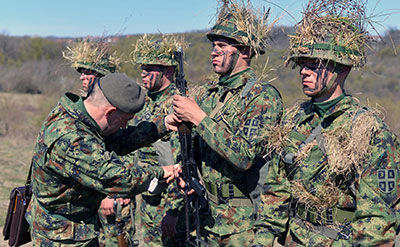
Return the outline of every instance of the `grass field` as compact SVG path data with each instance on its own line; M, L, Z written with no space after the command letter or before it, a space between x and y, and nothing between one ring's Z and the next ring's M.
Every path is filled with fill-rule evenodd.
M44 117L43 108L48 108L47 106L54 103L52 99L40 95L20 94L0 93L0 168L1 172L0 187L0 219L1 233L3 228L9 200L9 196L12 189L17 186L21 186L25 183L27 176L36 136L40 127L40 123ZM7 246L6 242L1 237L0 246Z

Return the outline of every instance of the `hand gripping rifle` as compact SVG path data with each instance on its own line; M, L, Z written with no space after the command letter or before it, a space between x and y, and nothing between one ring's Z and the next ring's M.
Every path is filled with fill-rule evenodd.
M200 183L197 167L194 157L192 142L192 124L188 122L183 122L178 128L181 150L181 154L183 179L186 185L184 189L185 215L186 232L185 241L195 246L209 246L206 242L201 239L200 230L200 209L207 207L207 201L205 198L205 188ZM186 80L184 79L183 64L183 52L180 46L175 53L175 57L178 63L178 72L176 78L176 85L181 96L186 96L187 84ZM196 229L196 239L194 244L190 240L190 218L192 211L194 214ZM189 196L188 192L193 189L195 193Z

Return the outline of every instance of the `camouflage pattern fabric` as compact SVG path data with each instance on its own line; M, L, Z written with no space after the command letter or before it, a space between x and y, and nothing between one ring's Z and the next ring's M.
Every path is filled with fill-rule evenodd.
M99 243L101 247L105 246L108 247L117 246L118 244L117 235L118 237L118 229L115 224L115 216L104 216L101 212L100 214L101 210L99 210L99 216L101 224L101 227L99 235ZM124 223L123 230L124 236L127 242L128 246L136 246L134 241L135 229L135 222L134 218L132 220L132 216L134 217L134 213L136 208L136 202L133 197L130 204L123 206L122 211L126 213L122 215L122 219ZM133 214L131 215L131 210Z
M162 238L161 223L163 217L167 212L176 217L178 216L180 204L182 203L182 196L175 184L170 184L165 191L160 194L155 195L148 193L143 193L140 208L140 229L142 233L144 242L148 246L173 246L170 239L166 237ZM149 146L144 147L136 151L136 159L139 166L144 167L171 165L176 163L179 150L179 144L176 133L171 133L155 143ZM142 121L150 121L159 111L167 115L172 109L172 97L177 91L174 82L165 89L159 92L149 92L144 109L134 116L131 122L134 126Z
M163 170L158 167L150 167L145 169L134 166L128 168L129 164L118 156L130 153L136 149L154 142L167 132L163 123L163 117L154 118L155 123L143 122L136 127L131 127L119 131L105 140L99 127L86 111L81 97L68 92L60 100L55 108L50 112L41 129L35 147L33 159L32 187L33 196L27 212L26 217L32 228L31 233L34 242L39 238L48 240L56 245L64 241L72 244L89 243L93 246L98 246L97 238L99 229L97 212L101 201L106 195L113 197L130 197L147 190L150 182L155 177L162 178Z
M288 133L289 139L283 151L281 161L292 184L291 191L293 195L291 207L291 215L286 242L286 246L393 246L398 225L400 172L399 168L400 160L399 141L381 119L367 109L359 110L363 108L350 96L346 95L343 99L330 108L326 114L321 118L314 110L312 101L308 101L300 105L291 116L284 118L283 124L293 127ZM351 139L365 136L372 135L366 139L367 145L357 144L348 157L356 157L357 150L367 147L365 158L361 160L359 167L351 167L343 172L339 169L334 169L338 164L334 162L335 158L340 157L341 153L333 153L338 150L330 149L330 145L337 146L347 138L339 138L336 144L330 136L331 133L341 136L351 132ZM320 134L312 141L307 144L306 140L317 126L323 126ZM361 125L366 123L369 116L373 127L371 131L357 132ZM295 154L293 159L289 158L291 154Z
M218 82L206 85L196 99L201 109L208 114L195 129L200 138L200 155L202 164L200 170L204 183L220 188L224 185L230 184L239 189L246 199L250 199L247 178L247 172L261 157L257 144L261 141L264 133L269 126L277 124L280 120L283 110L283 105L278 91L270 85L256 80L254 71L250 68L229 77L221 77ZM201 221L205 229L221 239L245 232L254 228L255 218L252 205L242 206L235 206L232 198L225 198L219 203L210 202L210 215L205 219ZM223 102L228 93L230 95L213 118L210 113L216 109L218 102ZM250 235L246 241L252 241ZM248 89L247 93L242 93ZM247 83L255 83L253 85Z
M208 243L210 243L209 247L224 247L233 246L250 247L255 245L253 241L254 237L255 239L254 233L252 229L248 230L240 233L229 235L222 237L218 236L220 235L216 235L211 232L206 231L206 238ZM265 245L260 245L263 246Z
M116 225L115 219L115 215L107 216L103 214L101 209L99 207L98 213L101 226L99 234L99 243L101 247L111 247L118 245L117 235L118 237L118 229ZM129 247L136 246L135 243L137 243L135 236L136 229L135 228L135 218L136 202L135 197L131 197L131 202L127 205L122 205L122 213L121 218L124 223L123 230L125 238ZM128 164L129 168L134 164L134 157L131 153L127 155L119 157L127 162L124 164Z

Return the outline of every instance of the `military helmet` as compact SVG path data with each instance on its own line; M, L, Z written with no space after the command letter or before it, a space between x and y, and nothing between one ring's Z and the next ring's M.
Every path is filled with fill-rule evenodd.
M69 46L67 46L67 50L63 52L63 57L70 61L72 67L78 71L78 72L82 72L82 70L90 70L98 73L104 76L108 74L113 73L119 70L119 65L122 59L116 55L116 52L111 52L109 44L102 40L95 41L88 38L78 40Z
M295 34L289 36L290 40L289 54L287 63L292 62L298 65L300 58L314 58L331 61L344 65L358 67L362 66L366 63L365 44L371 38L364 29L362 23L365 13L365 8L358 1L346 0L332 0L328 1L320 0L310 0L308 5L304 13L304 17L296 26L296 30Z
M267 45L269 37L269 34L275 21L270 24L267 23L269 11L256 11L249 0L246 5L244 2L238 2L231 0L225 0L219 11L216 23L206 35L209 40L212 41L216 38L221 37L227 38L233 40L241 45L250 47L255 51L256 55L265 53L265 49Z
M175 58L174 52L177 51L178 47L186 48L188 46L183 39L183 37L179 37L175 35L162 35L162 38L156 39L152 36L145 34L136 42L134 50L130 53L131 62L135 64L157 65L164 66L177 66L178 64Z

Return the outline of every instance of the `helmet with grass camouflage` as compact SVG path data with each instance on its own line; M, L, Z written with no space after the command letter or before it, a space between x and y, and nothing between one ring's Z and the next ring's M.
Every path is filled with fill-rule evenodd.
M263 11L256 11L249 0L247 3L242 2L238 2L231 0L225 0L218 14L217 22L207 34L207 38L212 41L219 37L227 38L235 41L240 45L252 47L256 55L260 54L264 54L270 32L274 23L268 25L267 21L269 13L269 9L267 12Z
M82 70L90 70L96 72L101 75L106 75L118 71L121 60L116 54L116 52L111 52L108 44L103 41L96 41L88 39L82 39L78 40L69 46L67 46L67 50L63 52L63 56L71 63L71 66L79 72L82 72Z
M136 42L134 50L131 53L131 59L132 63L139 64L153 65L168 66L177 66L178 64L175 58L174 52L177 51L178 47L182 47L183 50L187 45L182 38L174 35L162 35L162 37L158 39L145 34Z
M358 0L310 0L304 14L303 20L296 26L296 33L290 36L290 43L288 61L297 64L301 58L314 58L331 61L348 66L361 67L366 63L365 44L370 38L368 34L364 29L362 23L365 13L365 7Z

